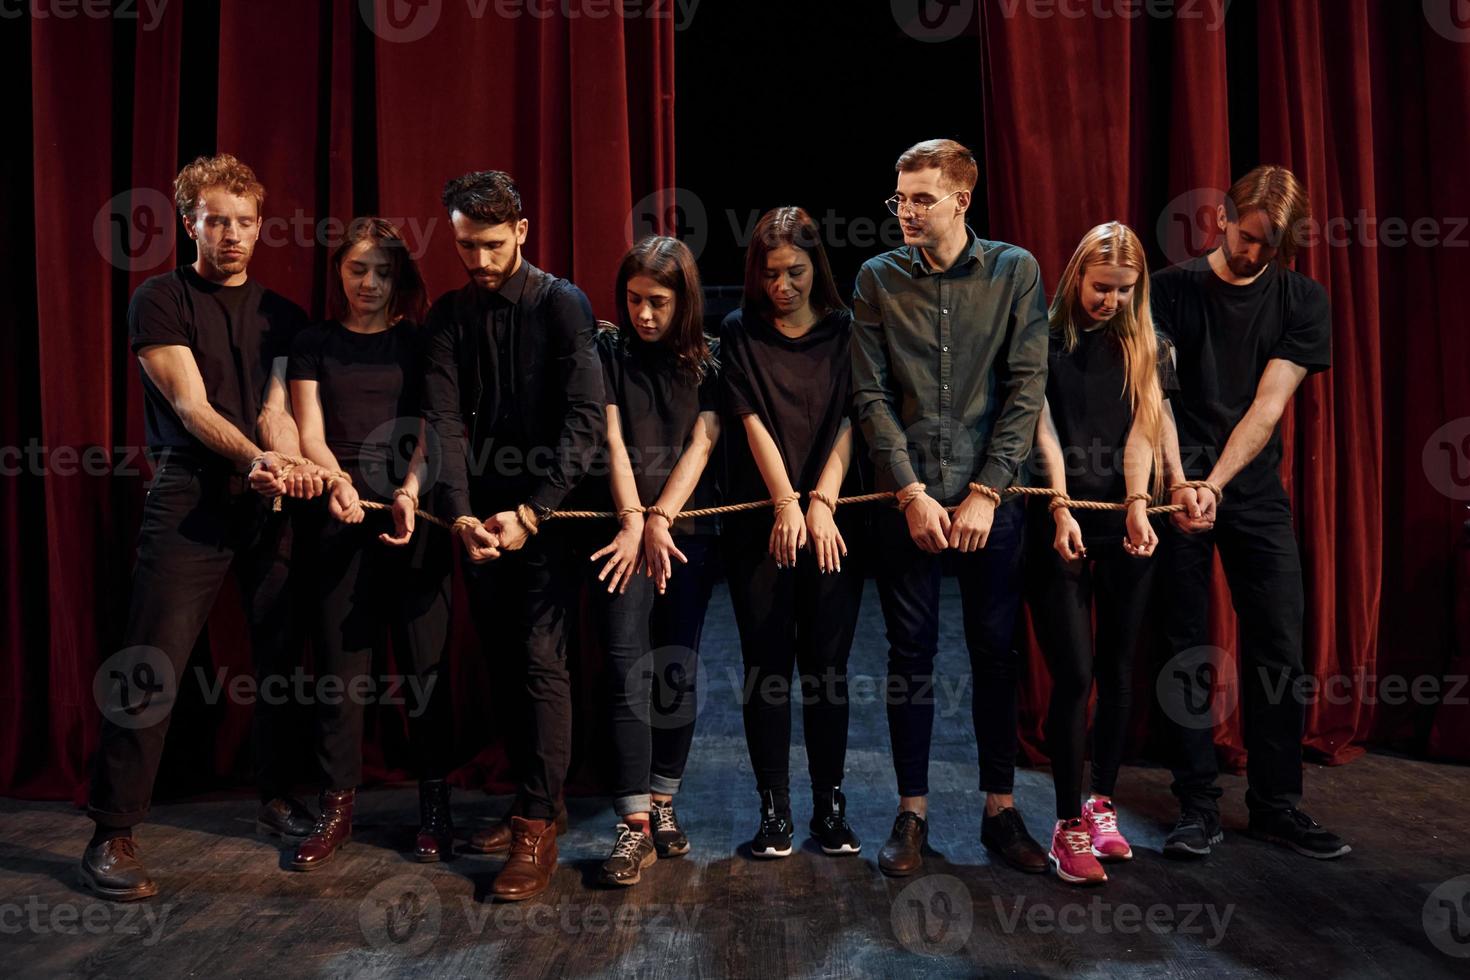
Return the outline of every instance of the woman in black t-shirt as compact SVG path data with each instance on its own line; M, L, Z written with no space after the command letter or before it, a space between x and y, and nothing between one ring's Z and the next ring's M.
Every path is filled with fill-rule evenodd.
M1118 830L1112 794L1120 762L1131 695L1132 664L1147 601L1157 537L1145 510L1161 491L1163 398L1175 385L1167 345L1156 337L1149 309L1148 279L1142 246L1133 230L1115 221L1089 230L1066 267L1050 309L1051 339L1046 399L1036 439L1036 462L1046 483L1070 499L1128 503L1126 513L1072 510L1056 502L1033 507L1032 603L1034 623L1054 681L1046 724L1058 811L1049 857L1060 878L1071 883L1096 883L1108 877L1098 861L1130 859L1132 850ZM1092 760L1092 793L1084 805L1080 799L1088 699L1095 671L1099 686ZM1095 656L1091 621L1095 597L1097 627Z
M689 249L673 237L648 237L625 254L616 279L620 327L601 331L598 342L604 373L608 473L607 494L621 524L612 541L591 555L597 582L594 589L611 670L613 742L616 764L615 808L621 820L611 854L600 871L604 884L636 885L644 868L658 859L687 853L690 845L677 820L672 799L679 788L692 739L699 638L711 589L709 566L711 521L677 521L680 512L713 504L712 473L707 465L721 429L715 405L716 359L703 330L703 304L698 270ZM649 676L674 687L672 704L662 695L654 704Z
M727 515L723 533L727 576L745 663L744 725L761 804L760 825L751 846L756 857L786 857L793 851L789 788L790 689L793 667L799 671L805 739L814 803L810 831L827 854L857 854L861 845L846 819L842 791L848 725L847 666L863 585L862 568L848 558L848 541L859 548L864 519L861 507L837 512L836 499L863 490L863 453L852 417L851 314L839 298L815 223L803 209L783 206L761 217L748 250L742 308L727 317L721 331L726 420L734 435L729 447L731 500L772 500L773 509Z
M450 590L450 537L435 528L414 529L419 492L429 486L421 437L418 396L422 376L420 327L426 307L423 283L397 228L381 218L356 218L333 256L327 294L331 319L301 332L293 345L287 373L304 456L335 475L324 506L304 516L300 531L314 547L313 581L319 606L314 638L317 678L315 752L322 773L321 818L290 861L294 870L310 870L326 862L350 836L355 789L361 778L364 702L374 697L373 656L391 633L396 661L413 666L407 694L410 735L420 773L421 824L413 855L422 862L452 856L452 831L446 777L452 736L448 702L447 644ZM363 500L391 505L391 518L377 511L369 518Z

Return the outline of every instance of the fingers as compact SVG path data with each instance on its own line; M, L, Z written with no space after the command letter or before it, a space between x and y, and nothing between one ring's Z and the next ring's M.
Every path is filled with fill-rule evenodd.
M683 563L688 564L688 559L676 546L670 548L669 553Z
M597 560L605 555L613 553L617 548L616 543L610 543L592 554L589 560L593 561ZM606 573L606 569L604 569L604 576ZM600 574L599 579L603 578ZM610 562L608 567L612 566Z

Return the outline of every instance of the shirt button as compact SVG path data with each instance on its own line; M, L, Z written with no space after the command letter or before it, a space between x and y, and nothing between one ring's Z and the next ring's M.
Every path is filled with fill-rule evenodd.
M949 311L947 308L942 308L941 312L942 312L943 315L948 315Z
M942 466L947 466L951 463L949 458L944 458L940 461Z
M942 351L944 352L948 352L950 347L946 345L942 347Z
M949 390L950 385L946 384L943 384L942 387L943 390Z

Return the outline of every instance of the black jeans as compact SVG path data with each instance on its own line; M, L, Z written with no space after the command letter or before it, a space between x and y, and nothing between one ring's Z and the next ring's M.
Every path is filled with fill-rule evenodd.
M349 789L361 783L363 726L366 700L387 694L404 698L418 776L426 779L444 777L449 771L452 735L447 642L450 619L450 534L421 521L410 544L400 547L381 544L376 535L391 528L391 520L381 512L370 512L363 524L347 525L330 518L323 503L300 521L297 534L315 543L312 565L318 608L313 638L319 692L315 706L317 759L325 789ZM412 680L381 686L372 678L373 662L384 663L384 641L391 636L396 663L412 670ZM335 690L329 694L325 683L329 677Z
M1140 632L1148 605L1156 558L1137 558L1124 551L1120 533L1090 534L1089 514L1079 518L1089 556L1073 563L1064 561L1052 547L1056 526L1045 506L1033 506L1028 536L1027 579L1035 629L1053 681L1046 722L1046 737L1053 773L1058 819L1080 817L1089 695L1096 677L1097 705L1093 731L1091 787L1095 793L1111 796L1117 779L1131 706L1134 667ZM1093 632L1094 599L1096 611L1096 639Z
M1220 507L1214 529L1189 536L1169 525L1162 537L1167 640L1172 657L1165 670L1177 688L1176 710L1166 710L1178 748L1172 789L1183 807L1218 812L1218 767L1212 731L1222 708L1209 702L1212 676L1202 669L1209 652L1209 590L1214 550L1218 548L1239 622L1240 699L1248 776L1247 805L1253 813L1292 809L1300 802L1304 706L1295 689L1303 670L1302 633L1304 602L1302 572L1289 506L1283 497Z
M674 541L689 562L676 564L663 596L657 595L652 579L636 574L623 594L608 595L605 584L595 579L606 559L593 563L591 583L607 652L612 706L612 736L615 755L614 804L618 815L649 812L652 793L672 795L679 790L688 757L698 708L696 684L700 639L713 583L714 542L710 535L677 536Z
M478 565L464 561L465 579L472 614L493 683L507 687L512 696L500 700L509 711L507 745L528 819L553 820L556 802L562 795L570 759L572 712L566 649L567 619L585 579L587 559L573 521L549 521L517 551L503 551L500 558ZM477 513L492 513L492 509L481 507Z
M128 828L144 820L148 811L171 715L191 652L208 618L226 574L233 567L245 606L257 681L288 677L298 654L291 638L288 580L292 537L288 513L272 511L269 501L243 487L239 477L175 451L158 470L144 503L123 649L110 658L100 681L109 691L93 773L88 815L101 827ZM262 801L288 793L291 781L282 731L288 714L279 699L258 697L253 712L253 737L257 783Z
M791 727L790 693L793 668L798 672L809 775L814 788L841 785L845 766L849 713L847 666L862 595L864 538L861 513L840 513L838 523L850 553L839 573L822 574L810 549L799 552L795 568L778 569L768 550L772 521L767 515L734 515L726 519L723 536L728 585L741 642L745 686L742 695L744 728L758 791L789 793L789 762Z
M1020 659L1012 640L1020 602L1025 516L1019 500L998 506L986 547L971 554L928 555L912 542L904 515L894 507L877 510L877 583L890 643L886 700L893 759L900 796L925 796L928 791L928 767L935 706L934 661L938 651L941 573L945 562L958 578L965 636L974 684L972 715L978 753L981 791L1012 793L1017 745L1016 686Z

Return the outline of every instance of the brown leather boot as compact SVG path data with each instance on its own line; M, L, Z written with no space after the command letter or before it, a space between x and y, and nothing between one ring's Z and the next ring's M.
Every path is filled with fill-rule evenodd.
M415 843L414 858L421 862L434 862L452 858L454 830L449 800L450 790L445 779L420 780L419 795L421 820Z
M326 864L339 848L351 840L351 825L355 795L355 789L323 791L320 798L320 815L311 833L298 847L290 863L292 870L309 871Z
M511 808L500 821L472 833L465 846L469 850L484 854L501 854L510 851L512 839L511 819L524 813L524 801L518 796L512 803ZM557 800L556 828L558 833L565 833L568 825L564 797Z
M557 833L554 821L532 820L516 816L511 818L512 838L510 853L504 866L493 882L491 891L494 898L505 901L525 900L540 894L548 887L557 862Z

